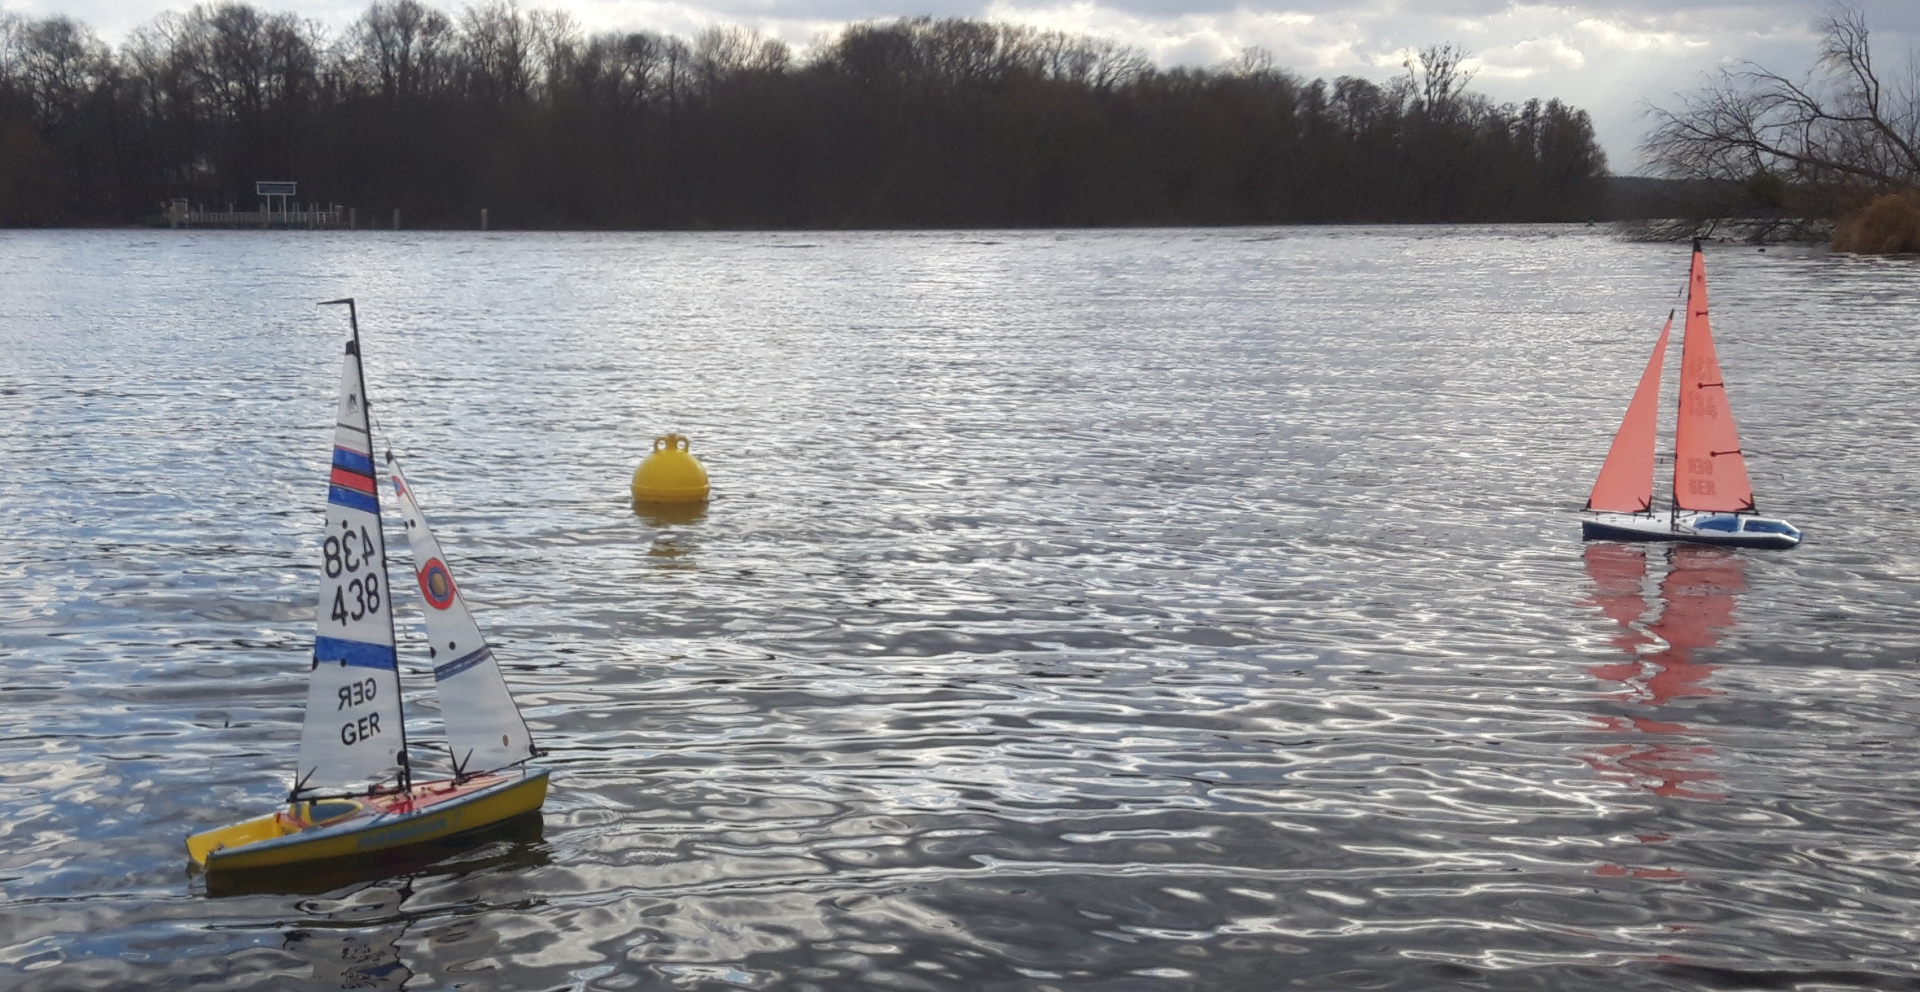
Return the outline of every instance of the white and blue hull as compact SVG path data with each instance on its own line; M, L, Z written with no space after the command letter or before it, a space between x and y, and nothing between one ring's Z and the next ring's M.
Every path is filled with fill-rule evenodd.
M1592 514L1582 521L1582 540L1639 541L1667 541L1780 550L1795 548L1801 541L1801 532L1783 520L1748 514L1719 513L1637 514L1600 512Z

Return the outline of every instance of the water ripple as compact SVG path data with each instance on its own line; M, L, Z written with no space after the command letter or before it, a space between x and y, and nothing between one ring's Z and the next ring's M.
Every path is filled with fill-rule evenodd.
M0 461L0 777L0 984L10 988L1086 989L1883 987L1920 986L1920 782L1916 784L1920 561L1903 543L1920 401L1920 269L1811 251L1710 248L1719 341L1761 502L1809 533L1792 554L1579 545L1572 521L1660 318L1684 278L1686 253L1575 228L610 235L54 231L0 233ZM543 819L336 876L209 889L183 870L182 836L276 801L297 745L315 566L311 556L340 328L311 302L350 293L361 299L375 413L408 465L557 774ZM704 513L632 513L625 481L653 434L689 434L717 489ZM410 622L401 631L417 737L439 725Z

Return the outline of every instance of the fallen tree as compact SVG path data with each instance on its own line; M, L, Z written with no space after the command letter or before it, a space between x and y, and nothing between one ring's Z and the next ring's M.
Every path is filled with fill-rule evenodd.
M1847 9L1828 17L1820 56L1813 70L1798 80L1750 62L1720 72L1709 86L1672 109L1654 108L1654 127L1642 147L1658 170L1671 178L1739 183L1774 202L1770 205L1802 215L1837 218L1835 248L1862 251L1920 251L1920 228L1897 232L1905 217L1920 225L1920 214L1905 208L1920 189L1920 65L1911 62L1888 75L1875 65L1868 26L1861 11Z

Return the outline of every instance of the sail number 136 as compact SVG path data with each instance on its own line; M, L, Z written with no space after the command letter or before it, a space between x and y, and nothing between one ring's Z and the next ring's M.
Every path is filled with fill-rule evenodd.
M343 626L379 612L381 608L380 569L368 567L377 563L377 552L368 530L363 526L356 530L351 523L342 521L342 534L327 536L323 546L325 573L330 578L339 578L343 575L356 575L365 567L368 573L337 586L329 617Z

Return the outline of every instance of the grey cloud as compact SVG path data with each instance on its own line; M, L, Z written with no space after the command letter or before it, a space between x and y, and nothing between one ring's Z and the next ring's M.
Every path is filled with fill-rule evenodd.
M770 3L746 1L746 2L709 2L696 5L719 20L748 23L776 20L856 22L893 20L899 18L925 15L937 18L984 16L984 5L973 2L924 2L909 4L878 2L874 0L792 0Z

